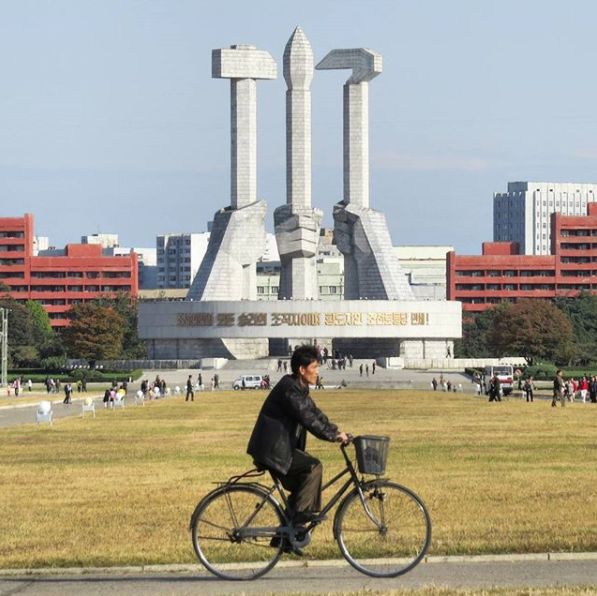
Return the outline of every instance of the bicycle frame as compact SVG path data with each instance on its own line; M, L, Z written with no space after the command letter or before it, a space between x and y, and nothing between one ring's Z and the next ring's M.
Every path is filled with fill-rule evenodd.
M270 536L274 534L286 536L292 541L296 540L295 528L287 514L288 508L288 500L279 480L270 472L274 485L269 487L257 482L247 483L259 487L263 492L263 500L244 523L239 527L238 522L234 520L240 538L260 536ZM347 454L345 445L341 445L341 449L346 465L344 469L322 486L322 492L337 483L341 479L349 473L350 477L345 482L322 508L320 514L323 517L331 510L346 493L351 486L355 487L359 494L359 498L368 517L379 528L383 528L383 520L379 521L369 508L362 491L363 481L359 479L353 463ZM282 512L286 525L279 528L253 528L243 532L261 510L266 501L271 497L278 505ZM239 483L244 478L249 478L263 475L265 470L253 469L241 475L231 477L223 486ZM308 533L318 525L320 521L312 521L303 530ZM274 496L275 492L279 495L283 508Z

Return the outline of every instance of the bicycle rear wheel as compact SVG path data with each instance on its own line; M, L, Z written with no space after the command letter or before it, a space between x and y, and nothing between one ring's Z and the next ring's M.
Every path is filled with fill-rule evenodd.
M232 580L249 580L257 578L268 572L278 561L282 553L282 541L275 547L270 546L270 542L276 534L277 528L284 525L282 512L270 495L264 490L255 486L243 485L229 485L215 490L204 498L198 505L191 519L191 528L193 547L201 563L212 573L222 578Z
M421 561L429 547L431 539L431 521L425 506L419 497L410 489L386 480L377 480L366 484L362 490L369 514L361 501L358 491L354 491L344 499L336 515L334 525L334 534L343 555L353 567L363 573L373 577L396 577L409 571Z

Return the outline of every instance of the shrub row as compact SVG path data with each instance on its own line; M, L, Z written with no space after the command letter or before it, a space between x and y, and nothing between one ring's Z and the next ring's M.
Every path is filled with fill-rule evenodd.
M40 369L13 369L8 371L8 382L21 375L26 381L30 379L35 383L43 383L47 377L53 378L55 380L59 379L61 383L66 382L76 382L85 378L89 382L106 382L110 383L113 381L119 382L128 381L129 377L135 381L142 376L143 371L138 369L127 371L114 371L86 369L77 369L64 371L44 371Z

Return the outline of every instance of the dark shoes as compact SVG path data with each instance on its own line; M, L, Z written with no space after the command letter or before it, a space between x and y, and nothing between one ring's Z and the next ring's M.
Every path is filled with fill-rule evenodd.
M282 552L299 556L303 556L304 552L298 547L293 547L287 539L283 537L279 536L274 536L270 542L270 546L274 548L279 548L282 544Z
M327 517L319 513L306 511L306 512L297 512L293 518L293 523L296 527L296 525L306 525L312 523L319 523L327 519Z

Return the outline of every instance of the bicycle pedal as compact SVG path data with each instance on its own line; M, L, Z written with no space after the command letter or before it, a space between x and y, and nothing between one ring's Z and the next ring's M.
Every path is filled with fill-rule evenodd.
M294 548L303 548L307 546L311 543L311 532L307 532L303 535L299 535L294 542L293 545Z

